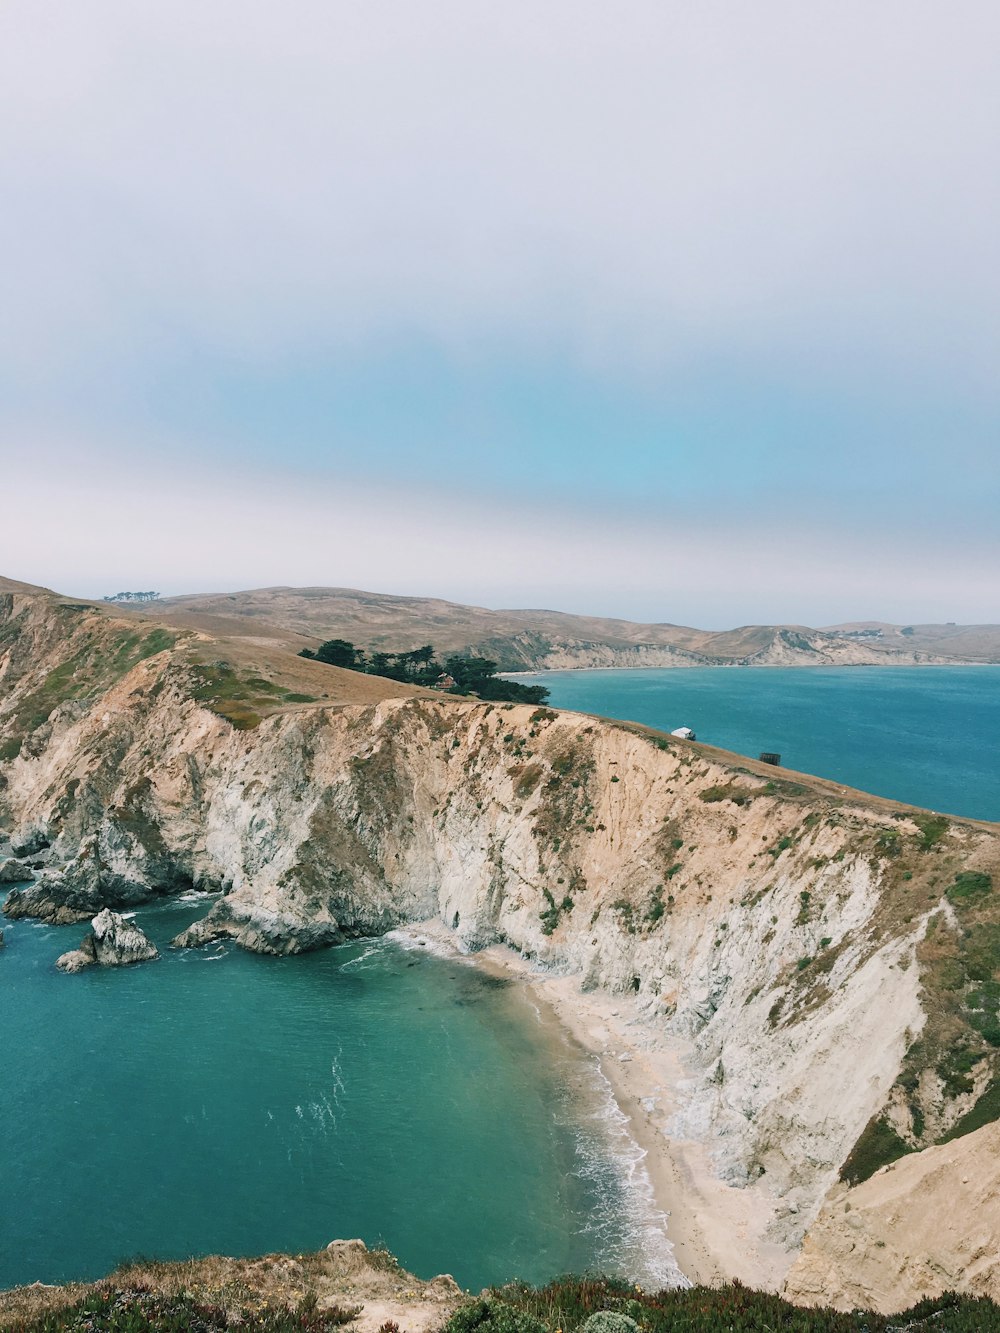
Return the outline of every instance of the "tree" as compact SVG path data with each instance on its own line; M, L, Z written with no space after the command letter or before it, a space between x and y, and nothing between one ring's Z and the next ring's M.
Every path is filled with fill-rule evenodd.
M391 678L393 657L388 653L380 651L371 653L368 662L367 670L372 674Z
M315 652L308 649L302 649L299 655L336 666L382 676L391 679L427 685L434 684L444 670L456 682L449 692L459 694L474 694L485 700L542 704L548 697L549 691L543 686L527 686L497 677L497 662L484 657L467 657L457 654L449 656L442 667L435 658L432 644L397 653L375 652L366 658L365 652L346 639L325 641Z
M349 641L341 639L335 639L324 642L312 655L318 660L331 665L354 670L364 670L364 653Z

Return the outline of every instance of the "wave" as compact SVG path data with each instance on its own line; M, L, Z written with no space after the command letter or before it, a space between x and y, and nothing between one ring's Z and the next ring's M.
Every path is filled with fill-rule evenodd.
M370 970L374 963L382 959L387 953L383 937L367 945L361 954L340 964L340 971L357 970Z
M387 932L383 938L403 949L411 952L418 951L472 966L476 966L476 958L461 946L457 936L453 940L438 938L411 928L404 927Z
M625 1274L649 1288L686 1287L692 1285L677 1263L668 1232L668 1215L656 1203L653 1185L645 1164L647 1153L630 1134L629 1121L615 1099L613 1090L596 1057L590 1058L582 1097L569 1092L567 1111L574 1129L579 1165L576 1173L599 1196L600 1206L590 1209L588 1217L579 1231L591 1237L597 1254L597 1269Z

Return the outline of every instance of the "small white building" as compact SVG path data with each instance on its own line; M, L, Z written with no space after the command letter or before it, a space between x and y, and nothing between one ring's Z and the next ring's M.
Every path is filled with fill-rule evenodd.
M690 727L683 726L671 731L670 735L687 740L696 740L696 734Z

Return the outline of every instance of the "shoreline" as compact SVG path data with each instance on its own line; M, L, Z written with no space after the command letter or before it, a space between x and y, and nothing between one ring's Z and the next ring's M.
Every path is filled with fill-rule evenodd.
M545 667L515 671L501 671L496 674L501 678L542 677L555 674L612 671L620 672L674 670L744 670L785 669L795 670L844 669L855 670L869 667L881 670L887 667L908 668L929 668L933 667L966 668L975 667L1000 668L1000 662L966 662L943 659L923 662L807 662L785 663L778 662L746 663L694 663L633 666Z
M666 1218L665 1234L680 1272L691 1284L715 1285L736 1279L754 1288L776 1291L796 1256L764 1235L775 1214L775 1203L759 1189L729 1187L714 1175L707 1143L673 1135L668 1124L680 1107L680 1098L686 1079L683 1044L658 1037L639 1021L632 997L580 991L578 977L547 972L506 945L493 945L477 953L462 953L448 927L438 919L408 924L391 933L417 943L421 941L487 971L519 981L554 1020L575 1048L596 1060L629 1135L641 1155L641 1165L648 1178L656 1210Z

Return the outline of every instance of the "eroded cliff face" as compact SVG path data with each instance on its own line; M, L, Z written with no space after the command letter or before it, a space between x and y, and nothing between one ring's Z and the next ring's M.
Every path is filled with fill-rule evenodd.
M783 628L770 631L764 644L724 656L668 644L592 642L568 639L507 640L499 649L502 660L514 663L519 669L542 670L610 668L623 669L707 666L820 666L843 665L915 665L958 660L936 657L926 652L882 648L874 649L861 642L817 631L803 632Z
M866 1305L890 1315L910 1304L912 1292L933 1296L954 1290L1000 1298L1000 1125L990 1124L953 1142L928 1148L885 1168L852 1190L843 1184L832 1189L784 1285L783 1293L798 1304L831 1305L844 1311Z
M675 1132L709 1142L722 1179L781 1199L775 1237L796 1247L842 1168L860 1178L894 1154L924 1146L979 1114L995 1095L996 959L1000 934L991 887L1000 870L998 834L991 826L937 819L643 730L540 708L416 697L285 708L249 727L212 711L232 704L233 687L205 702L205 676L182 645L163 647L94 684L77 675L75 693L12 743L25 696L41 687L24 663L39 660L43 686L60 667L66 612L39 605L21 609L29 639L7 640L8 691L0 715L7 756L0 772L0 823L15 840L51 843L34 883L10 891L5 911L65 921L193 885L222 895L181 944L229 935L248 948L277 953L310 948L437 915L467 949L503 941L590 986L635 995L648 1040L683 1041L690 1074Z

